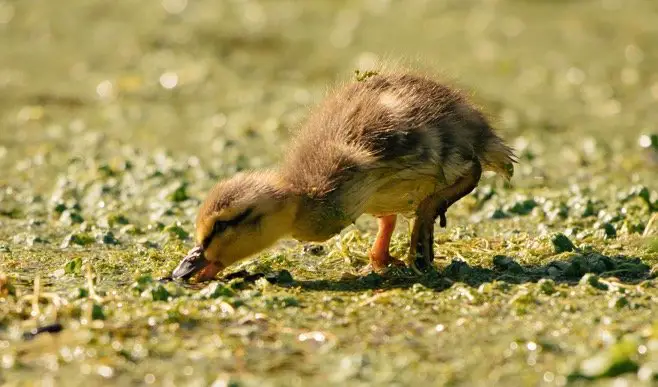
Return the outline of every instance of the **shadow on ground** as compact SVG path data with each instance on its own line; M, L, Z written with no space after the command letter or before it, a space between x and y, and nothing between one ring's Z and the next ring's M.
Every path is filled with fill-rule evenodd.
M621 255L611 257L595 252L572 255L568 260L555 260L543 265L521 265L511 257L500 255L493 256L493 269L480 266L472 266L462 260L454 260L441 270L421 276L414 275L407 269L393 269L383 275L372 273L365 276L345 278L338 280L304 280L294 281L292 285L308 290L327 291L359 291L379 289L408 288L418 283L437 291L445 290L455 282L462 282L474 287L494 281L503 281L516 284L536 282L544 278L565 284L576 284L586 273L593 273L603 277L614 277L624 283L637 283L651 277L650 267L638 258Z

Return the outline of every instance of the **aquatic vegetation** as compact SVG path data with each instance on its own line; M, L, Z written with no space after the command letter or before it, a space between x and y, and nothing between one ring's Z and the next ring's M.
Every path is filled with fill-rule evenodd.
M594 3L518 1L315 3L303 9L287 2L107 2L75 0L67 6L0 1L0 238L0 385L21 385L39 379L73 386L92 383L179 385L416 385L568 385L654 383L658 378L658 256L657 109L655 39L645 32L655 24L655 1L636 1L631 8L608 1ZM327 242L305 245L288 241L236 266L212 282L199 284L170 281L171 270L193 244L195 213L203 196L219 177L274 164L309 104L321 98L327 86L339 79L367 78L383 52L428 59L425 67L439 69L475 95L519 153L520 161L510 184L485 176L477 190L451 209L449 227L437 230L435 249L438 273L421 276L399 267L384 274L359 275L374 237L373 220L366 217ZM390 250L397 258L406 256L407 225L401 220ZM94 13L104 14L103 21L91 22Z

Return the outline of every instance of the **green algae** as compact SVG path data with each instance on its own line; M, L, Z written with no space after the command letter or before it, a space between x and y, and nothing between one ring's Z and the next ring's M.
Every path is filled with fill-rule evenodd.
M658 257L656 110L655 39L650 33L657 11L654 2L540 2L518 1L315 3L304 8L284 2L101 2L76 0L68 7L0 1L0 171L0 385L28 384L297 385L590 385L655 383L658 373L657 279ZM520 155L511 184L486 176L475 192L449 210L449 227L436 233L437 272L421 277L396 267L385 274L360 275L374 237L373 220L365 216L346 232L324 243L305 246L289 241L229 269L228 276L200 285L165 280L193 243L194 219L199 203L218 178L246 169L270 166L280 159L291 132L329 85L339 79L368 78L372 63L385 54L427 58L426 67L442 70L472 92ZM402 220L392 244L392 255L406 257L408 234ZM103 20L89 24L94 13L104 14Z
M551 239L552 244L556 253L570 252L575 250L576 248L572 242L570 241L568 237L560 233L556 233Z

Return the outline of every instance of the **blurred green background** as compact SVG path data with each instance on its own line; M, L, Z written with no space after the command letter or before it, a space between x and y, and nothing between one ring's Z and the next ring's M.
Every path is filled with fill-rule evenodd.
M558 385L651 383L658 371L657 285L658 137L658 2L651 0L534 0L200 1L0 0L0 384L42 384L133 383L176 385L306 385L313 383L344 385ZM168 274L192 242L194 216L200 200L217 179L242 169L272 166L284 153L290 134L333 85L353 79L355 70L377 69L382 64L399 63L429 71L468 91L521 157L512 186L487 177L475 194L452 209L450 228L437 232L437 261L444 279L429 279L420 285L404 279L356 278L351 273L363 266L373 231L370 218L323 245L319 255L289 242L239 266L253 272L289 269L295 280L292 287L218 282L203 291L178 284L161 284L153 279ZM62 323L61 333L25 340L23 333L53 323ZM393 243L394 254L405 255L405 228ZM562 233L574 245L565 247L555 233Z
M226 142L237 141L240 154L258 154L246 163L255 166L271 164L283 148L290 129L299 123L311 103L316 103L334 81L348 79L354 69L375 68L379 62L409 62L442 74L473 93L507 136L536 137L550 153L555 142L579 146L589 136L614 141L636 142L639 132L650 130L657 117L658 79L656 73L656 2L635 0L569 1L315 1L309 4L293 1L202 1L168 0L161 2L105 1L71 1L63 5L54 2L4 1L0 7L0 106L2 118L3 169L11 166L19 158L33 155L28 151L55 143L70 150L70 140L94 130L107 138L149 148L160 147L197 156L208 163L233 162L226 154ZM561 168L551 168L545 173L558 174Z

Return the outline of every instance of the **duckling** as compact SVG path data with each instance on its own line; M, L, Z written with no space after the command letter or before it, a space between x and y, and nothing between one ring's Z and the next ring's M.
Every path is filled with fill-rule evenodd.
M510 180L516 159L512 149L496 134L482 113L459 91L423 75L392 71L376 74L342 86L328 96L310 115L294 137L287 153L278 169L239 173L216 184L200 207L196 221L196 245L172 272L172 277L187 279L195 275L199 281L211 279L227 266L266 249L285 236L308 242L324 241L337 234L364 213L378 217L378 233L369 255L369 270L381 271L392 265L405 264L389 254L389 246L398 215L413 219L407 263L418 272L432 271L434 226L437 217L441 227L446 227L446 213L450 206L474 190L484 171L493 171Z

